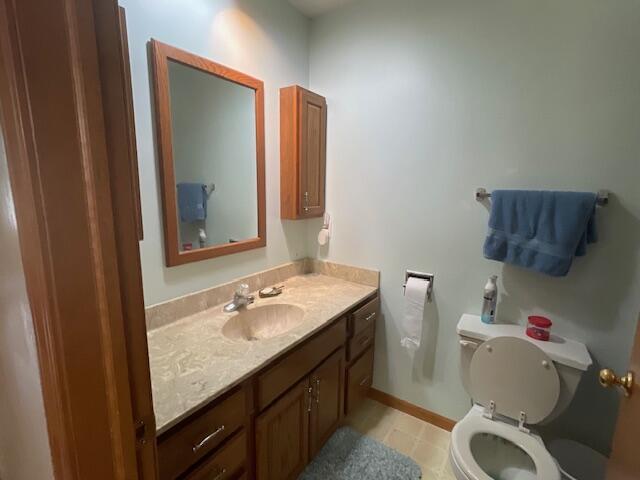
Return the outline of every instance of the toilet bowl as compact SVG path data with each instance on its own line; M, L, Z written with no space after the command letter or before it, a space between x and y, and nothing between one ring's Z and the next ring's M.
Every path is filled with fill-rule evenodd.
M451 436L450 459L453 472L458 480L539 480L561 480L561 475L554 459L545 447L541 439L535 434L522 432L517 425L511 425L507 421L485 418L482 407L474 406L464 418L454 426Z
M547 421L558 415L566 406L575 392L580 377L592 362L584 344L555 336L551 343L526 338L522 328L515 325L490 326L482 323L477 316L464 315L458 325L462 357L461 368L463 383L473 400L473 406L463 419L458 422L452 431L449 456L452 470L458 480L561 480L561 473L555 460L538 435L531 430L531 426Z

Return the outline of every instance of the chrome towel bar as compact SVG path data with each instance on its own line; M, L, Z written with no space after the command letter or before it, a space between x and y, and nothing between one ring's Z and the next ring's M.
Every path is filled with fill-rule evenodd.
M606 190L599 190L597 193L597 202L596 200L598 206L606 206L609 201L609 192ZM491 198L491 193L487 192L486 188L477 188L475 194L476 201L482 201Z

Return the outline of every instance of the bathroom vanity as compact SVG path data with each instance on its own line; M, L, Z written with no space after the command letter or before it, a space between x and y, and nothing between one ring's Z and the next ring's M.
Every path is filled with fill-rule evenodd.
M284 293L276 298L256 298L255 303L235 313L225 313L220 304L149 331L150 362L158 437L158 459L160 479L214 479L249 478L281 480L296 478L341 423L345 415L365 397L372 381L375 322L380 313L377 286L365 285L318 273L294 275L284 281Z

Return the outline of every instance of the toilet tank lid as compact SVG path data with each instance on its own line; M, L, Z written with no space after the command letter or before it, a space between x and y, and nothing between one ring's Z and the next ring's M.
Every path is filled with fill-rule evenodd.
M486 324L481 321L480 316L471 314L463 314L458 322L457 329L458 335L482 341L503 336L509 336L524 339L537 346L547 354L554 362L584 371L586 371L592 363L591 357L586 347L583 343L561 337L552 333L550 341L542 341L534 339L526 335L524 326L508 324Z

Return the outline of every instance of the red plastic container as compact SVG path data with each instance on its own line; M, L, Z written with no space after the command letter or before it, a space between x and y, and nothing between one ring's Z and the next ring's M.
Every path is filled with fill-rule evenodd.
M528 316L528 324L526 329L526 333L528 336L537 340L546 341L550 340L550 330L552 325L552 321L546 317L538 316Z

